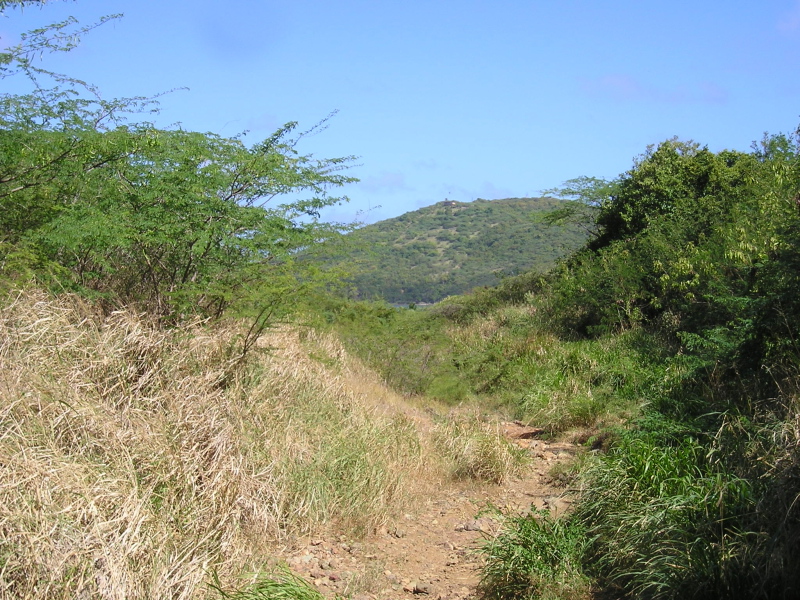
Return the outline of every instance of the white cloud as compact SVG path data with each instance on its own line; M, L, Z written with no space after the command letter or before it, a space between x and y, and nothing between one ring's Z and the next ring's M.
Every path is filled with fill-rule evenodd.
M420 169L437 170L443 167L435 160L433 159L420 159L412 163L412 166Z

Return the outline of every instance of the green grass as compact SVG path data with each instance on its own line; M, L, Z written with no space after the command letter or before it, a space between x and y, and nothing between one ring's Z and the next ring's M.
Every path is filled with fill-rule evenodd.
M217 593L220 600L323 600L324 596L304 579L295 575L286 569L270 575L257 575L253 582L238 589L226 590L215 573L212 581L209 587L212 591Z
M736 598L745 577L748 537L739 527L742 517L755 510L755 499L751 485L745 480L708 461L705 447L689 439L675 445L663 446L660 441L639 437L622 441L618 447L599 459L584 474L583 493L573 518L583 524L591 541L586 556L590 571L609 587L623 590L637 598Z
M506 516L503 528L498 536L487 541L481 550L485 563L479 588L479 596L486 600L517 600L552 599L575 600L589 598L590 580L583 574L581 562L586 544L586 536L580 524L564 519L554 519L545 511L534 511L530 514Z

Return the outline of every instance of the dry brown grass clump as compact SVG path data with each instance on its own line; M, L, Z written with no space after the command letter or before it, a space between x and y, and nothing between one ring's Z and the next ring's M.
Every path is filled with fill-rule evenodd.
M408 419L381 415L345 386L343 351L331 340L314 339L301 342L292 330L270 333L271 353L257 352L236 369L231 368L238 328L195 324L167 331L142 316L121 310L103 318L75 297L53 299L43 293L25 292L6 300L0 309L0 598L199 598L211 595L206 585L215 571L224 583L247 570L257 571L268 561L269 543L335 522L352 531L366 531L387 519L408 498L403 475L420 464L417 434Z
M452 477L500 484L513 477L519 476L528 462L528 453L506 439L502 434L499 423L486 422L477 414L469 412L459 415L454 415L438 424L434 431L434 441L447 461Z

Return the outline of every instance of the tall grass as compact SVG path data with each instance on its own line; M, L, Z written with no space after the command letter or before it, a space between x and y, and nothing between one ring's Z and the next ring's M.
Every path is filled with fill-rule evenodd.
M663 341L636 327L619 335L588 339L561 339L542 315L541 300L531 297L517 304L484 307L465 316L459 301L470 302L472 297L451 299L427 310L395 310L385 306L356 303L341 306L330 317L348 348L381 374L399 393L429 397L448 405L479 404L486 408L500 408L514 417L532 422L554 434L570 429L617 423L622 419L637 415L644 395L649 388L663 380L667 350Z
M583 573L581 564L586 543L585 532L579 523L562 519L554 519L545 511L535 511L526 515L506 515L501 532L495 537L488 540L481 549L485 562L478 591L481 598L488 600L516 600L543 599L582 600L590 597L590 579Z
M666 447L654 439L637 438L626 440L585 472L585 488L573 518L585 525L592 540L587 556L592 572L612 588L616 587L637 598L726 598L747 597L752 594L753 566L750 549L758 534L744 528L756 507L756 495L752 483L708 459L707 449L690 439Z
M536 306L524 304L504 307L462 325L456 324L448 330L453 343L456 360L465 376L472 381L475 390L503 405L516 417L534 423L553 434L569 429L616 423L638 413L644 392L660 380L663 370L663 348L643 331L634 329L619 335L590 339L562 340L543 325Z
M513 477L519 476L529 461L528 453L505 439L502 435L497 424L488 423L480 419L479 415L466 413L460 416L451 415L448 419L440 421L433 430L433 441L447 461L452 477L500 484Z
M408 478L421 468L419 439L410 420L381 411L371 399L349 390L347 379L352 376L344 351L332 339L311 337L302 342L296 331L283 328L267 334L270 350L253 353L245 363L236 364L237 324L211 327L200 322L167 331L141 315L121 310L105 317L77 298L66 296L54 299L36 291L10 296L0 309L0 598L198 598L209 594L208 575L214 570L226 586L242 571L258 571L269 558L272 542L319 529L330 522L355 533L378 526L409 500ZM315 353L329 358L324 361L310 357Z

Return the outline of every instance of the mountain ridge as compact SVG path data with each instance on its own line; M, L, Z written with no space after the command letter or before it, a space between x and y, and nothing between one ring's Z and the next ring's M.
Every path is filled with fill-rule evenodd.
M552 226L543 222L544 215L562 206L564 200L546 198L511 198L495 200L477 199L469 203L447 200L357 229L346 236L350 247L346 257L337 257L333 262L346 265L354 271L349 279L351 296L358 299L383 299L391 303L403 304L436 302L448 296L465 293L475 288L496 284L502 277L532 270L544 271L552 267L556 261L585 242L586 233L576 225Z

